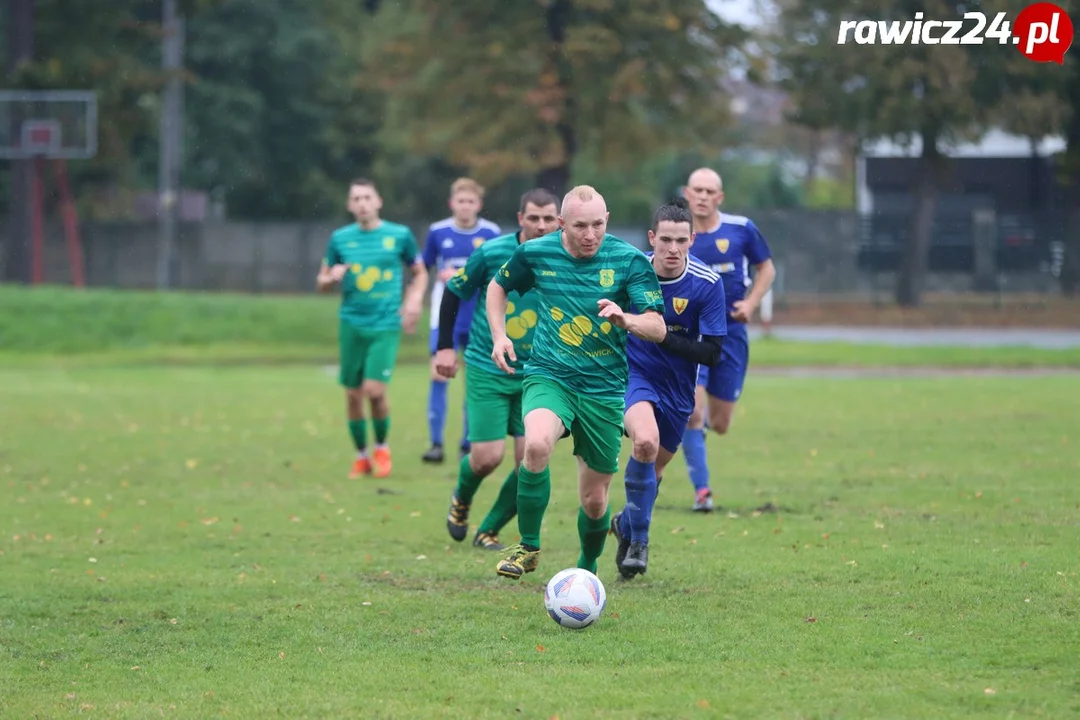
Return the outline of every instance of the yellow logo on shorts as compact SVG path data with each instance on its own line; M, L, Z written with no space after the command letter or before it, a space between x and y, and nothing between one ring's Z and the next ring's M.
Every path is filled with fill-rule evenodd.
M383 237L383 246L385 250L393 250L396 245L396 239L393 237Z
M679 298L677 297L672 299L672 304L673 308L677 314L681 314L686 308L688 304L688 298Z
M716 240L716 246L719 252L723 254L726 254L729 248L730 244L729 240L725 238Z
M606 288L614 286L615 276L615 271L612 269L603 269L599 271L599 285Z

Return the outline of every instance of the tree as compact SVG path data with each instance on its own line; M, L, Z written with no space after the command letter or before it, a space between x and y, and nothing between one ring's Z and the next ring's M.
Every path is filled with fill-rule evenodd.
M562 193L570 183L574 160L585 147L601 167L634 170L643 156L707 141L727 116L718 84L729 50L742 36L741 31L724 26L701 0L644 0L622 4L609 0L520 0L509 4L500 0L414 0L382 5L371 33L380 41L369 46L360 78L389 94L382 141L409 153L440 155L490 184L519 173L534 173L538 184Z
M982 10L991 21L1004 3L986 2L888 0L781 0L780 62L785 71L785 85L795 100L794 120L815 129L833 128L851 132L863 139L887 137L907 142L917 140L921 147L917 177L912 189L915 203L908 238L903 248L895 300L902 306L919 305L939 192L948 164L945 150L950 143L979 136L1001 94L1008 49L991 40L989 45L859 44L850 33L845 44L837 44L842 21L868 20L889 22L911 20L921 11L926 19L960 19L966 11ZM881 24L872 27L876 36ZM858 32L869 33L870 25Z

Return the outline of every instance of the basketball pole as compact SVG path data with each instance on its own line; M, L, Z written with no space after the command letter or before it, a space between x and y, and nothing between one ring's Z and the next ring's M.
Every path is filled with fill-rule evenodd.
M30 212L31 238L31 283L36 286L44 283L44 250L45 246L44 229L44 189L43 185L44 165L44 159L40 156L35 156L30 162L31 186L31 194L32 198Z
M52 160L54 176L60 193L61 213L69 259L69 263L73 286L79 288L85 287L85 276L80 233L79 235L77 210L71 192L66 160L61 158Z
M183 19L177 13L176 0L163 0L163 35L162 62L166 79L159 130L159 230L157 284L159 290L169 289L173 280L173 260L178 219L182 129L182 66L184 35Z

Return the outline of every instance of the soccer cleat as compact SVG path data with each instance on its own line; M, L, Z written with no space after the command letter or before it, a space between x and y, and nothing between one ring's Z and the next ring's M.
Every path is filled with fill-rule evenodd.
M523 574L537 570L540 550L530 551L525 549L521 544L508 547L509 554L497 564L496 573L501 576L512 579L520 579Z
M478 531L475 536L472 545L478 548L494 551L501 551L507 548L499 542L497 534Z
M714 506L711 490L707 488L703 488L697 491L694 503L692 507L692 511L697 512L713 512Z
M626 555L619 567L620 573L624 578L629 579L638 574L645 574L647 568L648 558L648 545L638 542L632 542Z
M371 474L372 469L371 462L368 457L355 458L349 477L351 479L357 479L363 476Z
M391 453L389 447L381 447L375 449L373 453L373 476L377 478L384 478L389 476L392 468Z
M435 464L440 464L444 462L444 455L443 446L434 443L422 456L422 461L426 463Z
M464 540L467 534L468 524L469 505L461 503L456 496L451 496L451 502L447 518L447 529L450 535L454 540L459 542Z
M614 535L618 541L615 558L617 568L621 569L622 563L631 544L628 535L624 536L621 531L620 525L623 513L619 512L612 516L610 526L610 533Z

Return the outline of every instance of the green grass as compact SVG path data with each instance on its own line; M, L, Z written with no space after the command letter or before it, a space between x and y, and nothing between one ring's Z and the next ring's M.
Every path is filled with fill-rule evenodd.
M616 581L610 544L599 569L610 599L602 621L581 633L560 629L543 613L542 583L577 558L575 483L568 444L557 446L541 570L516 584L494 577L494 556L448 540L443 522L455 469L422 467L426 370L403 366L391 385L396 470L391 480L347 481L350 456L340 394L328 372L314 367L60 367L0 369L0 678L0 717L250 717L657 718L1076 717L1080 712L1080 616L1076 478L1080 475L1075 400L1080 394L1077 377L829 380L752 376L730 436L707 443L722 512L706 517L687 511L692 497L681 457L666 475L654 521L650 573L628 584ZM486 510L499 485L492 479L479 490L476 516ZM459 408L461 383L453 383L450 404ZM755 512L769 502L780 512ZM447 432L456 441L458 417Z
M77 291L64 288L47 287L30 290L0 285L0 364L7 366L51 364L65 367L95 365L133 365L303 364L336 362L337 346L336 296L264 296L192 293L163 293L105 290ZM812 343L760 340L752 348L752 363L759 367L823 366L844 367L1080 367L1080 349L1050 350L1015 347L978 348L964 347L889 347L835 343ZM401 362L426 362L428 355L426 318L417 334L403 337L399 358Z

